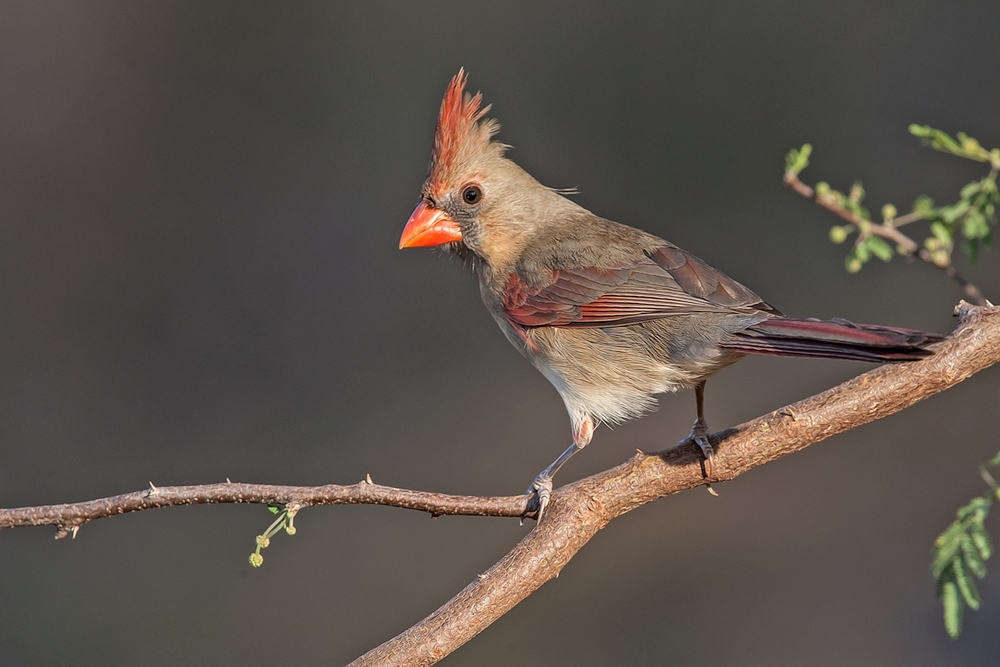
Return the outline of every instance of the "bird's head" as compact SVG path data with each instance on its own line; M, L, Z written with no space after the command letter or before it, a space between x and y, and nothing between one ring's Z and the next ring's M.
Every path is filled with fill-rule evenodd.
M450 82L443 99L435 133L433 151L428 175L421 192L421 199L405 226L400 241L400 248L436 246L444 246L464 254L469 251L492 267L499 268L514 260L530 236L545 218L543 209L552 207L553 198L562 199L559 195L540 184L504 155L507 146L492 139L500 127L496 120L484 118L490 107L482 105L482 94L471 95L464 91L467 75L461 70Z

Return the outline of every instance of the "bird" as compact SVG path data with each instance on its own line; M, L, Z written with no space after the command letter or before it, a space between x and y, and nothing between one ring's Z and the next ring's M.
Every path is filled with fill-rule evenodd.
M464 67L450 80L439 110L429 168L418 202L402 232L399 248L440 247L466 261L478 277L482 300L508 341L550 381L562 398L570 418L573 442L547 467L539 473L525 493L534 496L535 518L540 521L550 500L555 472L591 441L596 427L642 416L656 406L656 394L694 388L697 415L690 434L679 444L692 443L701 451L703 476L710 476L713 451L704 414L704 385L710 376L750 354L843 359L882 363L918 360L934 353L929 347L944 338L940 335L911 329L854 323L841 319L827 320L788 318L743 285L670 242L636 228L602 218L564 196L564 192L544 186L506 156L508 146L494 139L499 127L479 93L467 93Z

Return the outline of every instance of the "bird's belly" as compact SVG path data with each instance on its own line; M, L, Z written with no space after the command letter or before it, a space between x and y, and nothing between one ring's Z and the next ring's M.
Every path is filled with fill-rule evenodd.
M692 387L724 367L740 359L743 355L722 350L714 341L674 335L666 337L655 327L630 326L611 328L562 328L542 327L526 331L535 349L528 348L525 353L558 390L570 412L584 411L600 421L613 423L636 417L654 408L656 394Z

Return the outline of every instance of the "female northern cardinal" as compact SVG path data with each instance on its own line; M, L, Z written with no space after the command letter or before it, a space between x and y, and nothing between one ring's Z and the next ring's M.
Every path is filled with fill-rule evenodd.
M552 382L564 400L572 424L573 444L536 477L528 492L536 493L540 518L550 497L553 475L571 456L589 443L598 422L613 423L639 416L655 406L654 394L692 387L696 390L697 418L688 439L699 446L710 465L712 451L703 414L703 390L708 377L749 353L890 362L915 360L933 353L926 346L943 339L939 335L906 329L832 321L787 318L748 289L675 245L646 232L601 218L541 184L505 156L506 145L491 140L500 127L494 119L482 119L490 107L481 107L481 94L463 94L466 77L461 69L448 86L439 112L429 173L419 202L403 231L399 247L442 246L469 260L479 277L482 299L509 341Z

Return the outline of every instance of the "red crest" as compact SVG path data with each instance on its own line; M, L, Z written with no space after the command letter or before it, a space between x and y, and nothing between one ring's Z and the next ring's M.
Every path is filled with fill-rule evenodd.
M472 95L464 91L467 78L463 68L452 79L443 98L435 132L431 174L432 183L437 186L446 186L448 175L463 151L471 145L489 145L491 136L498 130L497 122L490 120L480 126L479 122L490 109L490 105L482 106L482 93Z

